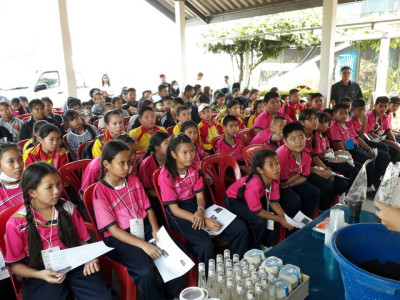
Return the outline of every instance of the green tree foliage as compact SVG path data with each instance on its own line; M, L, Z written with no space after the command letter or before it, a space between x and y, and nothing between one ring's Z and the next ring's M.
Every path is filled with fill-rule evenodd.
M202 35L207 41L203 46L210 52L216 54L224 53L230 55L232 59L235 59L239 72L239 82L243 81L246 55L248 55L249 76L257 66L264 61L271 58L277 58L282 50L293 46L300 50L308 47L315 46L320 44L320 38L311 31L300 31L275 33L278 31L282 31L320 26L322 22L320 13L316 10L310 11L299 11L291 13L272 15L253 19L246 24L241 23L229 28L218 26Z

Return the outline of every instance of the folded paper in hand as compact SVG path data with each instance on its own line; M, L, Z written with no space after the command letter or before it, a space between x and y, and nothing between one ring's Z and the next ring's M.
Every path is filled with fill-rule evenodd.
M288 216L285 213L285 219L288 223L297 228L302 228L312 221L310 218L305 215L300 211L299 211L293 219Z
M206 209L204 215L205 218L210 218L215 220L222 224L220 230L216 231L212 231L205 227L201 229L206 231L208 234L213 235L218 235L223 232L223 231L236 217L237 216L228 210L220 206L214 204Z

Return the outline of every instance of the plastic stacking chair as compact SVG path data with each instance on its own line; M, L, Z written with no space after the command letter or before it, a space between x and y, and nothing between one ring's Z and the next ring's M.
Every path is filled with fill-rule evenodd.
M99 258L101 266L101 271L106 282L111 286L112 280L112 268L116 271L118 275L120 280L121 294L121 299L126 300L136 300L136 287L125 266L109 258L105 254ZM103 235L98 232L95 219L93 207L93 191L96 184L92 184L85 192L84 197L84 201L85 207L88 213L90 218L90 222L85 223L87 229L94 232L97 241L103 240Z
M263 144L257 144L253 145L250 145L244 148L242 153L246 165L249 170L250 171L252 160L253 157L256 152L262 149L270 149L269 147Z
M70 155L74 162L75 161L77 160L69 146L67 141L67 137L65 134L63 137L63 143L66 148L68 151Z
M24 140L23 140L17 143L18 147L19 146L22 150L23 148L26 143L27 142L31 139L26 139Z
M10 217L16 213L23 205L18 204L5 210L1 213L0 214L0 250L4 258L5 256L6 258L6 246L5 242L6 224ZM10 267L7 267L8 270L10 275L11 280L15 294L17 300L23 300L22 295L22 283L17 278L11 271Z
M173 135L173 131L175 126L171 126L166 129L169 134L172 135Z
M214 137L211 142L214 152L217 153L217 144L219 140L223 137L223 135L219 135L219 136Z
M238 137L242 140L245 146L248 146L253 138L254 138L255 134L254 129L250 129L246 128L238 131L237 136Z
M231 183L240 179L241 178L241 174L239 166L236 160L231 156L227 154L216 154L207 157L203 160L201 165L205 178L205 183L209 190L211 195L215 194L214 195L216 204L225 207L223 199L225 192L227 183ZM227 172L229 168L233 170L234 177L233 179L226 176ZM210 180L214 188L214 193L212 192Z
M81 182L82 176L87 166L92 160L86 159L85 160L81 160L69 163L63 166L59 170L60 178L62 185L63 192L69 201L73 202L70 196L67 192L66 187L70 186L75 192L79 200L79 193L81 186Z
M82 159L82 154L85 147L93 141L93 140L86 142L80 145L79 146L77 150L77 159L80 160Z

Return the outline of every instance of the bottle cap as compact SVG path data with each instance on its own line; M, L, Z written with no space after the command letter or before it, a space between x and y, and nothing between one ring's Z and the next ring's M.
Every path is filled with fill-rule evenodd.
M207 275L211 276L215 276L215 269L209 269L209 274Z
M250 300L251 300L255 298L254 291L252 290L248 290L247 293L247 299Z
M222 273L218 273L218 281L223 281L224 279L224 274Z
M237 290L238 294L239 292L243 292L243 286L241 284L237 284Z
M255 285L255 291L257 292L261 292L262 290L262 285L258 283L256 284Z
M251 278L246 278L246 287L252 286L253 284L253 282Z
M205 264L203 263L199 263L198 265L199 271L205 271Z
M232 279L230 278L228 278L227 283L228 288L229 287L233 287L234 285L234 283Z

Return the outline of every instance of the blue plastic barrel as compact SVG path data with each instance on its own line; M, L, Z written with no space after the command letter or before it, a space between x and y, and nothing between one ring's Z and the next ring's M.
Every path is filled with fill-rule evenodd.
M338 262L340 267L345 293L346 300L370 300L374 299L385 300L400 299L400 281L393 280L378 276L357 267L361 263L375 259L382 263L389 261L400 263L400 233L391 231L381 224L354 224L346 227L334 233L331 240L331 250L333 255Z

